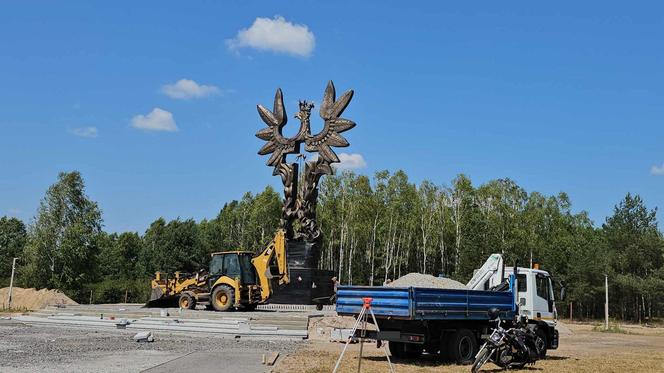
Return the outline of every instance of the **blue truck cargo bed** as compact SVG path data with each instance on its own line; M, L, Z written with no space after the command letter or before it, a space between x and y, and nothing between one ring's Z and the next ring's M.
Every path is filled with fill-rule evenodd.
M336 312L340 315L356 315L360 313L363 303L362 298L368 297L372 298L371 306L376 318L385 318L409 320L488 320L487 310L494 307L499 309L502 317L512 318L516 310L512 289L505 291L492 291L426 288L413 287L403 288L379 286L339 286L337 292Z

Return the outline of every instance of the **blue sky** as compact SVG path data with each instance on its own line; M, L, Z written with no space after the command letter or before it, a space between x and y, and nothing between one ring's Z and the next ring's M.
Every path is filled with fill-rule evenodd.
M101 205L107 231L143 230L158 216L201 219L215 216L224 202L278 183L256 152L262 144L253 134L263 126L255 110L256 103L271 104L276 87L283 88L288 114L294 114L297 100L307 98L319 102L328 79L334 80L338 92L353 88L356 96L344 115L359 124L346 135L352 146L341 151L360 155L367 165L356 170L367 175L381 169L404 169L416 183L427 178L439 184L448 183L458 173L467 173L477 185L493 178L510 177L528 190L552 194L565 190L570 195L575 211L586 210L598 225L628 191L642 195L649 207L664 206L664 7L661 3L561 2L546 4L527 2L428 2L415 7L413 2L273 2L74 2L22 1L0 6L0 213L28 220L35 214L40 199L61 170L80 170L86 181L88 194Z

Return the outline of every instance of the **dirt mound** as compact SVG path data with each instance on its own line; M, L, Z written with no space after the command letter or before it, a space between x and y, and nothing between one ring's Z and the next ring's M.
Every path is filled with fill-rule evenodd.
M12 291L12 303L11 305L13 309L21 309L34 310L41 309L49 305L76 305L77 303L58 290L41 289L39 290L32 288L27 289L14 287ZM0 291L0 307L7 307L8 299L9 288L2 288Z
M410 273L405 275L386 285L386 286L397 287L411 287L433 288L456 289L467 289L466 285L454 280L447 278L437 277L430 275L418 273Z
M309 332L309 339L316 340L322 340L329 341L332 329L352 329L355 324L356 320L353 316L316 316L310 317L308 326ZM373 324L368 324L366 329L373 330L374 328Z

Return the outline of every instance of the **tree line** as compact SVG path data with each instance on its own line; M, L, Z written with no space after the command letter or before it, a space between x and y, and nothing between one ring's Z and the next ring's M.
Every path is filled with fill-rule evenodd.
M324 234L320 267L334 270L341 284L378 285L411 272L442 275L466 282L491 253L503 253L507 263L528 266L533 261L553 275L558 288L566 287L566 299L558 303L558 313L566 316L572 307L575 317L599 318L604 314L604 274L610 276L611 317L639 321L664 317L664 238L657 224L656 209L649 209L638 195L627 194L601 226L595 226L586 212L573 212L570 198L564 193L552 196L527 191L510 179L492 180L476 187L466 175L459 175L447 185L438 185L426 180L418 184L411 182L404 171L381 171L370 177L346 171L338 175L325 178L321 183L317 218ZM199 221L156 219L142 235L136 232L108 233L104 231L101 208L86 195L83 177L76 171L60 174L57 181L47 190L34 219L27 224L15 218L0 217L0 282L8 283L12 256L20 257L17 280L19 286L62 289L78 302L100 302L145 301L149 292L148 280L156 272L194 272L207 266L211 252L237 249L259 251L270 241L278 225L281 208L281 195L269 186L258 194L246 193L241 199L225 203L216 217Z

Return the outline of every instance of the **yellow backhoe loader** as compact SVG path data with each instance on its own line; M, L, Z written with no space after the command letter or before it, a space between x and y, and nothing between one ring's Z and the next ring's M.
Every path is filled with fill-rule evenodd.
M209 309L213 309L217 311L227 311L235 308L247 310L253 310L258 305L267 302L272 293L274 281L281 285L290 283L286 253L286 245L285 234L284 230L279 230L270 244L259 254L255 256L250 251L230 251L213 253L208 272L202 271L194 275L186 275L176 272L174 279L162 278L161 273L157 272L155 277L151 282L152 292L148 306L177 299L179 307L183 308L194 309L197 304L204 304Z

